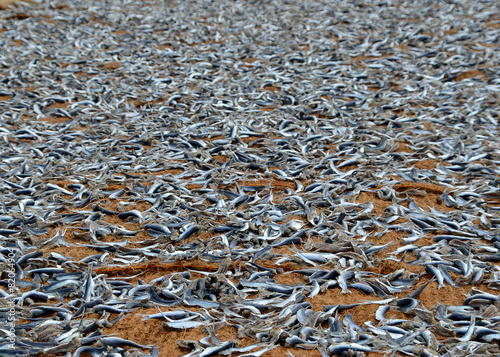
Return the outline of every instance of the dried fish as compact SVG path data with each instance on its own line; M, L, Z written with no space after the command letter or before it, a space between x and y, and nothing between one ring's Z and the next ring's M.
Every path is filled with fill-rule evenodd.
M14 273L15 290L0 289L1 297L15 303L17 316L31 321L19 326L15 352L102 355L141 355L144 344L105 335L119 319L108 320L109 313L124 315L151 306L177 307L181 309L143 316L170 329L204 328L210 336L186 344L192 356L241 353L259 357L278 345L317 350L324 355L382 352L424 356L498 354L492 346L498 339L498 319L492 310L497 304L500 253L498 115L498 28L495 1L483 1L464 11L460 4L436 6L417 2L391 1L378 4L355 2L265 2L254 8L237 1L174 1L170 7L158 1L85 4L55 2L49 6L20 2L2 11L0 110L0 264ZM419 299L436 286L441 291L469 289L462 305L442 304L433 308ZM238 329L238 336L256 340L252 346L238 348L238 341L223 341L217 330L228 324ZM357 311L366 304L380 304L373 322L355 323ZM322 295L342 293L334 305L316 305ZM164 353L159 345L148 352L152 357ZM402 311L405 318L393 319L389 311ZM1 335L0 344L5 346L7 334ZM5 273L1 285L9 286ZM374 300L358 300L365 294Z

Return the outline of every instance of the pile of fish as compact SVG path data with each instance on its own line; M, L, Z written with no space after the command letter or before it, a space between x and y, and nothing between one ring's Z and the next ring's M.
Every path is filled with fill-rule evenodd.
M133 313L162 324L167 337L171 331L201 329L203 339L175 341L186 356L263 356L316 353L323 356L487 356L500 355L500 139L499 134L500 76L500 20L496 1L465 2L267 0L263 1L103 1L90 4L77 1L53 0L18 3L0 12L0 262L0 319L3 327L9 319L9 302L15 303L15 344L10 345L8 328L0 329L0 356L162 356L162 348L105 332ZM315 301L333 290L345 295L361 294L363 298L349 305L333 298L319 309ZM8 289L9 252L14 252L15 292ZM227 325L238 331L234 340L221 340L216 332ZM462 304L448 303L444 290L463 294ZM359 324L359 307L374 310L373 316ZM432 305L420 298L438 282ZM146 308L157 308L158 314L142 313Z

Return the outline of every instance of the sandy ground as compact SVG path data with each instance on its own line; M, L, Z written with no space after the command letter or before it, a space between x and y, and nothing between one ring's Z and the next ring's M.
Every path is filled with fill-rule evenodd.
M17 0L0 0L0 8L5 8L16 1Z

